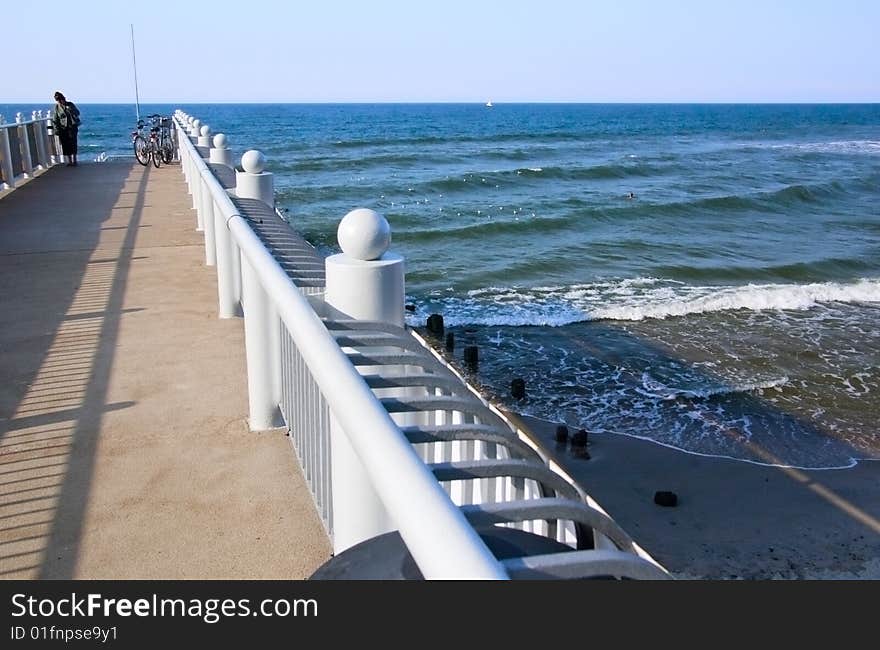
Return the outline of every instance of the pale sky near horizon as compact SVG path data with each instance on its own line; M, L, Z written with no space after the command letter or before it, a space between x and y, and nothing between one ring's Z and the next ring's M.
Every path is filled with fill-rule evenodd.
M343 1L195 0L179 3L121 3L117 0L41 1L34 10L22 4L7 10L2 40L6 64L0 75L0 103L51 102L52 92L60 89L74 102L132 102L134 95L129 24L134 23L140 103L207 102L443 102L447 101L710 102L880 102L880 0L658 0L541 0Z

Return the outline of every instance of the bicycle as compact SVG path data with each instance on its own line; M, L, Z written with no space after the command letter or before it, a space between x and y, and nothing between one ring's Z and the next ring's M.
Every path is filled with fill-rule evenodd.
M147 166L152 156L151 150L151 146L147 141L142 132L145 126L144 120L138 120L136 130L131 132L132 144L137 161L142 165Z
M172 130L172 121L170 117L164 117L158 114L154 114L147 117L150 122L149 138L145 137L143 130L146 126L145 120L138 120L137 129L132 132L132 143L137 161L146 167L152 159L155 168L159 168L161 163L169 164L173 161L175 154L174 136Z

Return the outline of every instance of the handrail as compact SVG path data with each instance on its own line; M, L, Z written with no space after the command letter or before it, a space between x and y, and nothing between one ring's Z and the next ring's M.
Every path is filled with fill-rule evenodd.
M56 163L58 152L55 138L49 134L49 126L51 119L49 110L44 117L43 111L34 110L28 120L20 111L16 116L15 121L6 123L4 117L0 114L0 191L13 190L19 182L27 180Z
M188 137L180 137L180 145L193 164L193 170L201 179L244 257L250 264L326 399L330 409L359 457L376 491L423 575L429 579L508 579L507 573L415 452L396 424L330 334L307 300L293 284L235 207L228 195L207 167Z

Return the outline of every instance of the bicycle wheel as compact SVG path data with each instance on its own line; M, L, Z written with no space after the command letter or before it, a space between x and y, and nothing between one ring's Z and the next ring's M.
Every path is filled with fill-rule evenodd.
M147 143L145 139L141 135L137 135L133 140L134 153L139 163L145 166L149 164L150 155Z
M155 167L158 168L160 167L162 155L160 150L157 145L153 142L152 151L152 160Z
M174 156L174 152L173 145L167 141L163 143L162 150L162 160L166 165L172 163Z

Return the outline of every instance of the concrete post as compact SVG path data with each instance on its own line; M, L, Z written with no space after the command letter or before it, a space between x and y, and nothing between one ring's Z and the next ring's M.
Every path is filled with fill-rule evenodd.
M231 149L228 148L228 140L226 134L219 133L213 136L213 146L210 150L209 155L209 162L226 165L227 167L234 168Z
M15 187L15 180L11 155L11 148L8 130L15 127L0 128L0 164L2 164L2 174L6 188L11 189ZM0 115L0 125L5 124L5 118Z
M211 147L211 131L210 126L206 125L202 125L200 128L197 143L198 146L203 147Z
M32 160L30 146L29 142L30 138L27 129L24 118L21 112L17 112L16 121L18 125L21 150L22 161L24 177L32 177L34 169L34 164Z
M210 267L216 265L216 249L214 219L214 201L206 183L203 183L201 195L201 219L204 230L204 237L206 260L206 265Z
M225 219L215 204L213 208L215 239L215 258L218 282L218 314L221 319L233 318L238 315L237 302L235 292L234 270L232 255L232 246L230 234Z
M264 202L269 208L274 208L274 174L265 171L266 158L260 151L250 150L243 155L241 159L242 172L236 172L236 197L254 199ZM280 403L281 395L281 373L280 320L274 307L270 305L267 311L269 344L270 349L269 356L271 363L270 371L272 396L275 404ZM245 287L244 292L245 303L250 297Z
M48 108L45 112L45 116L43 126L46 136L46 140L49 151L49 163L54 166L62 161L56 156L57 152L60 152L60 146L55 137L54 126L52 120L52 110Z
M282 422L280 415L279 402L275 400L273 374L274 358L272 327L278 328L278 319L277 314L273 317L270 300L262 286L259 278L246 258L241 256L242 281L244 294L244 316L249 405L249 426L252 431L264 430L280 426Z
M204 230L202 203L202 196L204 192L204 183L199 169L193 162L193 209L195 209L197 213L197 232L203 232Z
M357 209L347 214L340 223L337 234L342 253L326 258L326 286L325 301L329 318L350 318L383 322L402 326L404 321L404 262L402 257L387 251L391 237L390 228L384 217L369 209ZM331 445L334 551L338 553L365 540L393 529L393 525L372 485L362 464L338 422L331 416Z
M256 150L248 150L241 158L242 172L236 171L236 197L241 198L248 198L260 200L274 209L274 174L265 171L266 159L263 153Z
M41 125L42 111L33 110L32 113L33 130L35 139L35 147L37 154L37 160L33 161L34 166L44 170L48 168L47 155Z
M38 113L38 129L43 140L43 147L45 164L47 168L51 167L54 162L52 153L51 138L49 127L49 120L48 111L45 115L41 109Z

